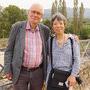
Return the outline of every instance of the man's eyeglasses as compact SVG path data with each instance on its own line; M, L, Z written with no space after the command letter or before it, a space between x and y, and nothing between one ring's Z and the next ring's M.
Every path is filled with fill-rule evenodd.
M31 10L31 13L39 15L41 15L43 14L37 11Z

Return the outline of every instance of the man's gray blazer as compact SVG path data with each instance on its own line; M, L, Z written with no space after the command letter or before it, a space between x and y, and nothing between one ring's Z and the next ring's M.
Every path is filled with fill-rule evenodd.
M13 80L12 78L13 84L14 82L15 84L18 79L20 74L21 67L23 62L24 51L25 45L25 33L26 23L28 22L24 21L20 21L22 22L18 22L13 25L12 24L11 32L9 38L8 45L5 52L4 59L4 71L5 73L9 73L9 72L13 74ZM39 25L40 33L42 41L43 51L42 49L43 61L44 80L46 76L47 62L47 56L46 58L47 54L47 42L49 35L49 30L50 32L49 28L44 25L40 24Z

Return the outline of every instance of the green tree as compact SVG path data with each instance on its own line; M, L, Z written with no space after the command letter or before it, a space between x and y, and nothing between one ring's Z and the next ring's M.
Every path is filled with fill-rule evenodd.
M19 10L21 9L13 5L9 5L11 6L5 8L3 12L4 17L7 18L10 23L11 24L12 24L20 20L22 20L22 15L23 17L22 12L23 11Z
M82 2L81 4L79 14L79 30L80 36L82 31L83 30L83 26L84 16L84 7Z
M66 18L67 16L66 4L65 0L63 0L62 5L62 13Z
M3 9L1 14L0 21L1 21L0 24L0 29L2 33L1 33L0 37L4 37L2 36L8 37L10 31L11 25L18 21L25 20L27 18L26 15L26 11L23 9L21 9L13 5L10 5L10 6Z
M43 24L47 26L51 29L51 23L49 19L44 19L42 22Z
M58 12L58 1L56 0L55 1L56 12Z
M73 30L75 34L78 33L78 0L74 0L74 1L73 14Z
M54 1L56 2L53 2L51 10L51 15L55 14L56 12L60 12L61 13L65 16L67 17L67 15L66 4L65 0L58 0L60 1L56 0Z
M57 12L57 8L58 4L57 0L54 1L56 2L53 2L51 10L51 16Z
M62 5L63 1L61 0L59 0L58 8L58 12L61 12L62 14L62 10L63 4Z
M0 14L2 10L2 6L0 6Z
M19 19L23 20L26 20L27 18L27 10L23 9L22 8L20 14L21 12L21 18Z

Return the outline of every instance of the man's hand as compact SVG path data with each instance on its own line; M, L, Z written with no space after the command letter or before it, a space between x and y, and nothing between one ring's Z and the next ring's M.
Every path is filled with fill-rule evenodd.
M11 73L7 73L5 76L8 80L12 80L12 74Z
M73 35L76 41L79 42L79 37L78 36L74 34L75 35Z

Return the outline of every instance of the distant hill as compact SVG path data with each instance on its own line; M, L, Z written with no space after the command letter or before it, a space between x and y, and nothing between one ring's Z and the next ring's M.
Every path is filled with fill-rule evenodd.
M73 16L73 8L67 8L67 14L68 18L72 18ZM85 8L84 17L86 18L90 18L90 8ZM49 9L45 9L44 19L45 18L50 18L51 12L51 10Z

